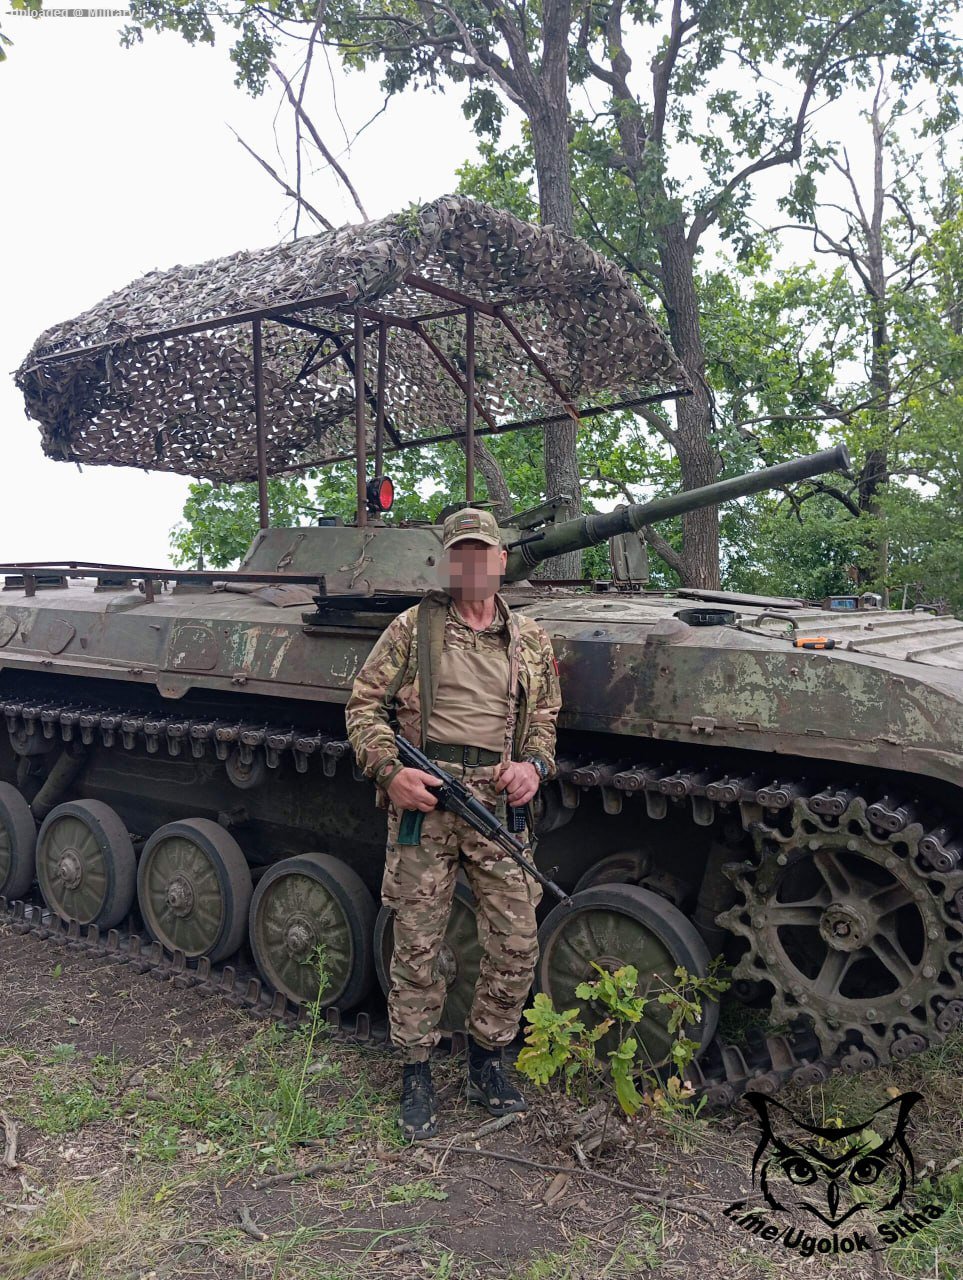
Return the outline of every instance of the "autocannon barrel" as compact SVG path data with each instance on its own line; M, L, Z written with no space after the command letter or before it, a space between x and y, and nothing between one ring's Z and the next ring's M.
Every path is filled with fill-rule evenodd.
M585 516L548 527L544 532L525 539L510 551L505 574L506 582L524 579L536 565L551 557L595 545L616 536L696 509L713 506L741 497L832 471L849 469L850 461L845 445L835 447L756 471L643 503L620 507L609 513Z

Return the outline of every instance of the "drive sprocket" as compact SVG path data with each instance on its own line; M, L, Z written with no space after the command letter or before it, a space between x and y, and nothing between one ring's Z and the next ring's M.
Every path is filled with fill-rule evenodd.
M897 831L887 831L872 821L873 807L852 791L844 811L834 817L812 811L810 797L797 797L781 817L749 823L755 852L746 862L729 864L725 871L741 894L743 901L718 917L718 923L746 940L748 948L733 970L733 977L771 984L773 1021L791 1023L803 1018L812 1023L824 1054L837 1056L844 1066L863 1068L909 1055L942 1039L963 1019L963 875L952 840L947 848L946 828L914 821Z

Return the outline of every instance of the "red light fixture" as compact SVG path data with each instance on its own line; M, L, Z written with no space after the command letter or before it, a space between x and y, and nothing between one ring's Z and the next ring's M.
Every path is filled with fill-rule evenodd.
M394 486L392 480L387 477L375 477L367 482L367 503L369 511L377 513L385 513L391 510L394 499Z

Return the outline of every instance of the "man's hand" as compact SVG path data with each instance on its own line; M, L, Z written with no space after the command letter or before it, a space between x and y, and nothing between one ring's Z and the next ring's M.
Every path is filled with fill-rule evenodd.
M531 762L503 762L497 766L495 787L498 792L507 789L507 800L512 807L520 807L528 803L538 791L541 781L539 772Z
M437 787L442 785L441 781L418 769L405 767L396 774L387 789L388 796L398 810L418 810L422 812L429 812L437 807L437 797L429 791L427 787Z

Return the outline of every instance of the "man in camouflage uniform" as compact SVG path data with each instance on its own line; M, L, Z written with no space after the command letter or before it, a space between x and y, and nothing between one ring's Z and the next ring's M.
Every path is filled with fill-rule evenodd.
M361 769L377 784L379 805L388 807L388 838L382 897L395 914L388 1006L392 1040L405 1053L400 1124L411 1140L435 1134L435 1103L428 1058L436 1042L447 986L435 967L449 918L460 863L476 898L479 934L484 952L469 1018L469 1097L497 1115L525 1109L525 1099L503 1073L500 1051L517 1033L521 1011L532 981L537 953L535 913L542 889L495 845L452 814L438 809L430 774L401 766L389 718L395 714L399 732L465 782L474 795L505 821L507 805L528 807L542 781L554 775L555 728L561 701L557 667L548 636L534 620L511 612L497 590L507 558L492 514L468 507L447 518L443 530L445 592L429 592L418 605L397 616L381 636L358 675L346 709L348 732ZM402 814L413 809L424 815L417 845L397 843Z

